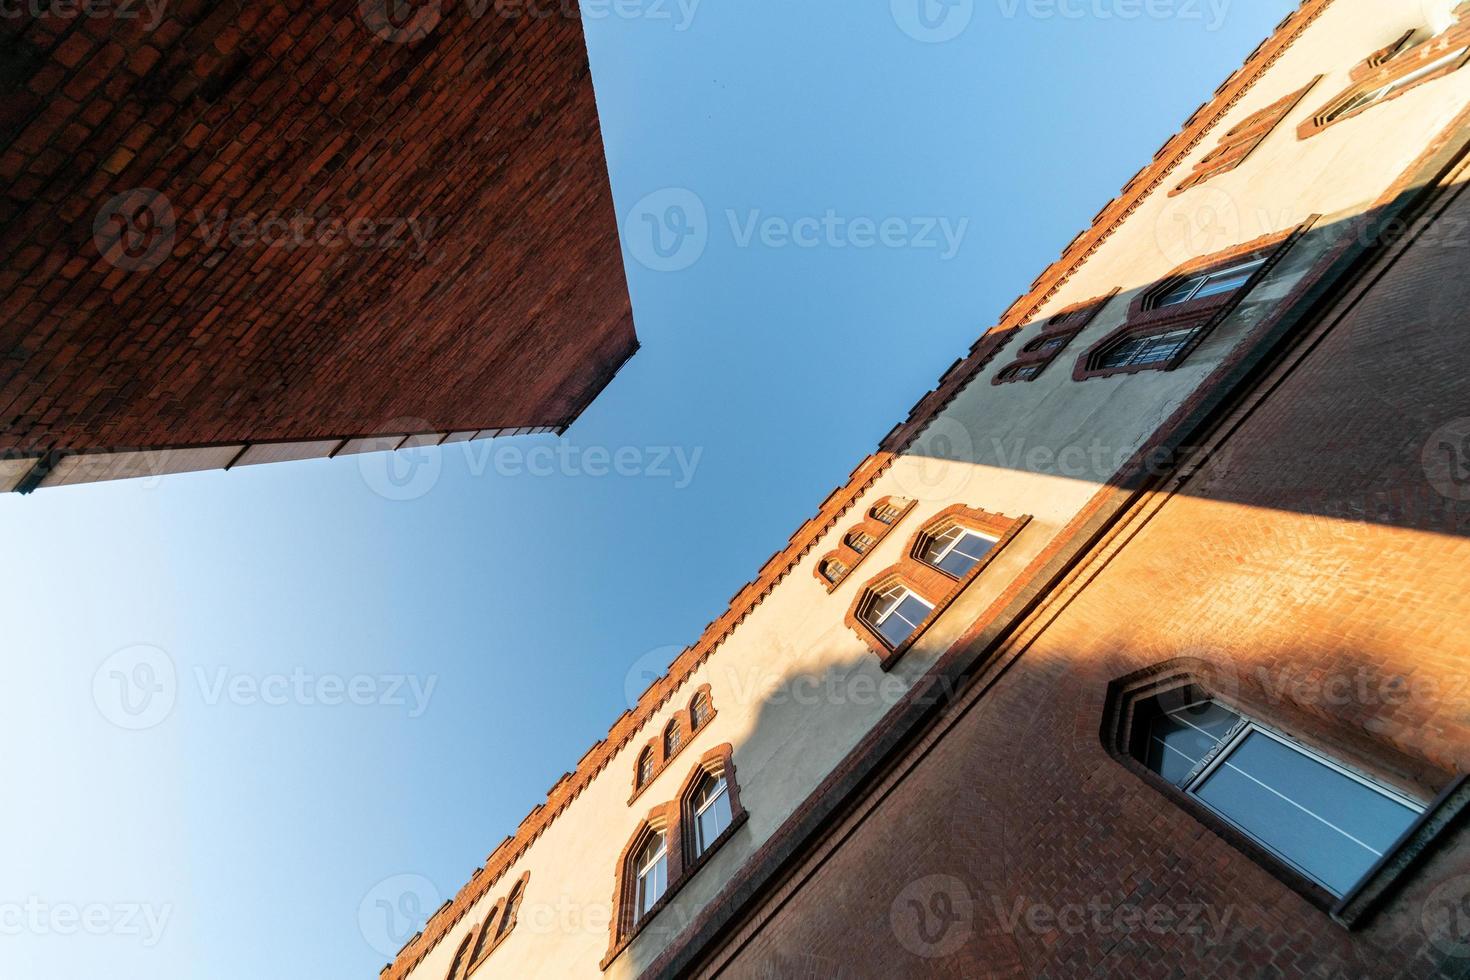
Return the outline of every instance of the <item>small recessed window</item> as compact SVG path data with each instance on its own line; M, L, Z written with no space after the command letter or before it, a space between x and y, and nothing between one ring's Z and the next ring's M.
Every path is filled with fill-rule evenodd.
M1327 114L1324 119L1324 123L1330 123L1362 108L1387 99L1402 90L1411 87L1426 77L1445 68L1470 53L1470 47L1461 47L1416 70L1399 77L1376 89L1356 93Z
M921 560L957 578L961 577L982 560L998 540L957 525L927 540L921 554Z
M694 730L702 728L710 719L712 712L709 696L702 691L694 697L691 707L691 723Z
M496 934L497 938L506 934L514 927L523 892L523 886L520 882L516 884L507 900L498 925Z
M893 525L902 514L902 508L893 502L885 502L872 509L871 516L876 520L886 525Z
M654 831L635 857L637 884L634 922L638 921L648 914L666 891L668 884L668 869L666 835L660 831Z
M844 564L836 559L829 559L824 561L821 567L821 575L830 583L835 584L841 580L846 574L848 570Z
M726 781L723 775L718 776L707 774L691 801L695 825L695 856L702 855L732 823L733 815Z
M645 748L638 759L636 777L637 786L641 788L649 783L653 777L654 769L654 757L651 748Z
M933 606L904 585L896 584L874 595L866 605L862 615L865 622L875 630L890 647L897 648L907 641L932 610Z
M1140 717L1148 727L1139 749L1140 761L1305 876L1340 898L1352 889L1417 819L1423 807L1268 729L1215 701L1206 699L1166 712L1153 703L1141 706Z
M1171 360L1185 348L1200 328L1195 326L1144 336L1126 338L1108 349L1097 362L1097 368L1103 370L1157 364Z
M1178 305L1195 300L1235 291L1245 285L1259 268L1265 264L1266 259L1262 257L1238 263L1223 269L1187 277L1171 288L1152 304L1155 309Z
M663 737L664 756L666 760L671 758L678 752L682 745L682 733L676 720L670 722L666 728Z
M859 554L866 554L873 546L877 540L870 534L860 531L849 534L846 539L846 543L851 549Z

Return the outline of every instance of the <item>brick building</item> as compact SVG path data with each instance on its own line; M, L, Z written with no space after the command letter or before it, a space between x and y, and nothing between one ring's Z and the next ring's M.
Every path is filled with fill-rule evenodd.
M182 0L161 4L50 5L0 20L0 486L4 490L341 454L529 431L562 431L589 404L636 347L580 21L492 5L311 2L243 4Z
M385 980L515 977L1284 976L1470 976L1470 785L1470 629L1470 345L1465 344L1470 214L1470 7L1401 0L1306 0L1217 91L771 559L718 617L382 971Z

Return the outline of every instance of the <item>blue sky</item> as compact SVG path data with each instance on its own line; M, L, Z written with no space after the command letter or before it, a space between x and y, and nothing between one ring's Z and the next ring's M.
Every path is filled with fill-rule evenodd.
M11 799L0 817L11 846L0 868L0 975L11 977L230 978L375 976L391 939L372 911L399 875L416 876L400 917L448 897L641 690L650 663L660 668L722 610L729 597L1294 4L1181 0L958 0L949 18L917 19L915 1L631 0L588 4L587 36L642 350L562 441L543 436L428 457L403 489L371 460L317 461L0 497L8 677L0 766ZM117 679L166 685L159 668L173 671L161 718L126 713Z

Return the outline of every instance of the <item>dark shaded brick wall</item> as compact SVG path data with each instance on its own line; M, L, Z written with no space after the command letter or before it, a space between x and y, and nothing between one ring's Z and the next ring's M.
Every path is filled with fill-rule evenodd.
M159 23L141 2L108 15L0 17L0 450L124 448L567 423L579 413L636 347L580 23L575 17L508 16L491 4L419 3L422 30L408 40L375 16L373 1L316 0L296 4L169 1Z
M795 880L767 900L765 924L742 933L726 976L1374 977L1470 975L1470 834L1460 822L1365 927L1351 933L1288 884L1288 879L1233 846L1110 756L1099 738L1109 682L1156 664L1186 656L1209 665L1218 689L1261 719L1425 800L1470 764L1470 592L1470 350L1463 342L1470 291L1464 277L1470 195L1464 195L1426 239L1409 250L1241 424L1219 454L1153 515L1051 621L1010 669L909 753L907 774L864 816L849 817L831 857L812 859Z

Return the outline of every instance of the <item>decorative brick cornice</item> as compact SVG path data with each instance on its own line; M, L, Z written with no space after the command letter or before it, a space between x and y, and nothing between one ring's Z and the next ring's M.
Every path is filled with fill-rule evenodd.
M546 803L536 807L450 902L432 915L423 932L410 939L393 962L382 970L382 980L401 980L435 947L523 854L711 654L862 497L924 429L994 358L1019 328L1033 316L1171 173L1318 17L1329 8L1333 0L1304 0L1225 82L1210 101L1199 108L1153 158L1095 218L1091 227L1077 236L1005 314L1000 324L980 337L968 355L956 361L941 378L937 387L922 397L909 414L822 504L817 514L795 530L787 546L770 557L754 580L733 596L728 610L707 627L697 642L674 660L668 675L653 683L637 704L615 721L606 739L593 746L580 760L575 772L565 774L551 789Z

